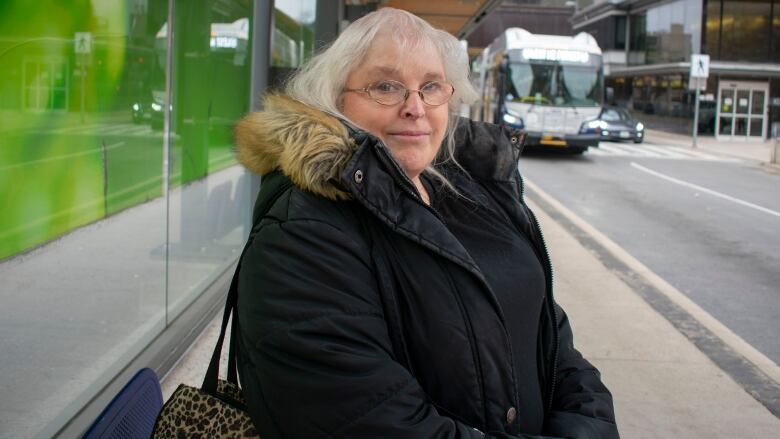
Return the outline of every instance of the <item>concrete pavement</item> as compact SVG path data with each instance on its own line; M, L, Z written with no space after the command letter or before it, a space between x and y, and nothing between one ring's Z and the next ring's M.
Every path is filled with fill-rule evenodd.
M542 225L554 266L556 298L568 313L574 329L576 347L600 369L604 380L614 395L619 428L623 438L742 438L775 437L780 429L780 419L759 401L778 401L777 364L763 364L755 366L765 372L763 386L746 391L744 382L735 380L674 325L660 313L627 281L625 276L647 276L647 274L620 272L604 263L592 249L583 244L583 231L574 231L553 218L561 217L554 204L544 203L545 210L529 200ZM164 397L168 397L179 382L200 385L218 331L219 315L163 383ZM764 360L746 356L749 361L759 362ZM537 193L529 198L542 200Z

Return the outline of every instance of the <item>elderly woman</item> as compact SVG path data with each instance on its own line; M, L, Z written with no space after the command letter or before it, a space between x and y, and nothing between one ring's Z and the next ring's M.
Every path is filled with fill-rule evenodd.
M286 95L268 95L264 111L247 116L235 129L241 162L263 176L251 242L242 260L238 296L238 368L250 414L262 438L414 438L519 437L618 438L611 397L595 368L574 349L571 329L565 315L553 300L550 262L537 221L522 200L522 182L516 166L522 139L497 126L458 119L454 111L473 99L465 53L453 37L406 12L387 8L368 15L349 26L329 48L317 56L288 83Z

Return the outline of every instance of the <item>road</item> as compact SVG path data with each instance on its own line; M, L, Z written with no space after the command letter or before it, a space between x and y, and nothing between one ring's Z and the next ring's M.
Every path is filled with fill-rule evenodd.
M602 146L581 156L526 155L521 159L520 170L524 176L604 234L773 361L780 364L780 257L780 175L755 164L664 145L602 142Z

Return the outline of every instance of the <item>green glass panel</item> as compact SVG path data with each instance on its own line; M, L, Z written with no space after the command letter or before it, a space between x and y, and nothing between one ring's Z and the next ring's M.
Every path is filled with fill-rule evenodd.
M0 220L0 259L6 258L57 237L71 230L162 194L162 134L151 130L150 123L134 124L133 104L150 104L154 90L164 90L164 57L156 51L158 32L164 22L157 13L153 17L146 11L129 9L130 2L48 1L37 2L17 1L3 2L0 8L0 120L0 197L5 211ZM147 7L165 12L168 2L150 2Z

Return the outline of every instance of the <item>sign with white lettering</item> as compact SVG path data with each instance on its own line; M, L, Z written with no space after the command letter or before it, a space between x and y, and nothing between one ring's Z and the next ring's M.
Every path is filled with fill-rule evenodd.
M704 79L708 78L709 74L709 69L710 59L709 55L701 54L692 54L691 57L690 78L700 78Z
M575 50L556 49L534 48L526 48L522 50L522 55L526 60L555 61L568 62L585 63L589 63L589 55L587 52Z

